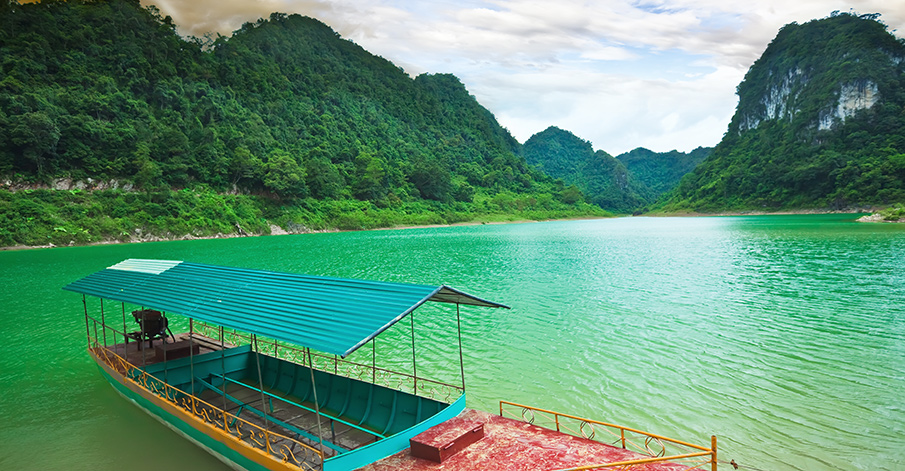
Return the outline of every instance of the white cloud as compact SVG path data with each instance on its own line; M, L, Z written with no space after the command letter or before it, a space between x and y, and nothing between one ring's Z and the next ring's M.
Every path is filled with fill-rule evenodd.
M371 52L387 58L414 75L424 72L456 74L485 107L521 141L553 124L592 142L596 148L615 154L640 146L660 151L716 144L725 131L736 104L735 87L781 26L794 21L801 23L829 15L833 10L878 13L891 30L905 27L905 3L882 0L615 0L592 2L581 0L479 0L412 2L393 0L156 0L162 14L171 15L183 34L201 35L212 30L226 35L243 24L276 11L314 16Z

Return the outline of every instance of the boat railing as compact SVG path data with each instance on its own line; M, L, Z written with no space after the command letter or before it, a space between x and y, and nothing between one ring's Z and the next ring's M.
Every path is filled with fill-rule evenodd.
M257 348L261 353L305 366L309 366L309 356L314 369L385 387L451 404L465 392L463 387L446 383L407 373L394 371L376 366L350 361L337 356L314 352L308 352L301 348L275 340L267 340L257 337ZM252 344L255 339L249 334L196 321L193 326L196 332L218 342L237 346Z
M717 456L716 437L712 436L710 448L627 427L561 413L506 401L500 401L500 416L512 418L567 434L623 448L647 456L643 458L606 463L591 463L581 466L569 468L568 471L576 471L603 468L615 468L623 470L654 462L673 462L682 464L692 469L706 469L708 463L713 471L717 469Z
M109 326L87 315L89 323L88 332L89 350L99 359L113 370L122 375L125 381L130 382L164 400L172 406L182 410L208 426L220 430L238 441L267 454L287 464L309 471L323 470L324 453L297 440L264 428L198 398L161 380L128 361L113 350L121 343L107 346L107 336L124 338L125 333Z

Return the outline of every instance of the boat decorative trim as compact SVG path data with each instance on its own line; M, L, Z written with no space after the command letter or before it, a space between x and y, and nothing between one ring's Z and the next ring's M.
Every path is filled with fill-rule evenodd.
M94 357L122 377L120 381L126 385L131 384L149 393L167 405L178 409L196 420L196 427L202 424L241 445L252 448L278 461L300 469L313 471L321 469L325 458L322 452L295 439L267 430L240 417L215 406L166 383L130 363L117 354L96 343L90 350ZM317 463L314 467L309 463Z
M574 436L628 449L649 457L641 459L607 463L596 463L556 471L580 471L613 467L625 470L648 463L661 462L673 462L682 464L692 469L700 469L709 464L713 471L717 470L717 457L716 436L711 436L711 447L706 447L627 427L561 413L506 401L500 401L500 416L512 418ZM676 449L680 453L667 456L668 451Z

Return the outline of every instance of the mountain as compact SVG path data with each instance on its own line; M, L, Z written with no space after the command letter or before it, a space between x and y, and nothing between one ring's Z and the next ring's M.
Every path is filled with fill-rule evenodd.
M0 92L0 175L15 180L46 182L62 178L77 181L115 181L146 190L206 186L216 190L261 194L279 198L353 199L388 206L407 201L471 202L477 194L558 192L550 178L530 168L519 154L519 144L453 75L422 75L413 79L389 61L371 54L313 18L275 13L214 41L179 37L170 17L161 18L154 7L142 8L137 0L109 0L93 2L0 3L0 50L4 71Z
M640 147L628 152L619 155L615 158L624 164L628 171L636 177L638 181L650 189L655 198L673 189L679 182L684 175L690 172L710 155L714 148L699 147L688 153L673 150L669 152L659 153Z
M411 79L401 68L345 39L317 19L278 13L243 26L229 38L180 38L170 17L162 17L154 6L143 8L137 0L55 1L23 4L10 0L0 2L0 246L90 243L96 241L259 234L282 228L296 233L314 229L358 229L398 225L439 224L473 220L538 219L605 214L585 202L581 194L526 164L518 143L453 75L427 73Z
M607 210L622 213L631 213L651 200L653 196L651 190L633 176L622 162L603 151L594 151L590 142L581 139L570 132L553 126L530 137L523 146L522 153L529 164L535 165L548 174L580 189L591 202Z
M725 136L706 160L688 174L660 208L667 211L685 211L714 212L728 210L818 208L849 208L861 205L886 204L905 199L905 43L888 32L876 15L834 14L830 17L801 24L792 23L783 27L758 60L754 63L737 89L739 103Z

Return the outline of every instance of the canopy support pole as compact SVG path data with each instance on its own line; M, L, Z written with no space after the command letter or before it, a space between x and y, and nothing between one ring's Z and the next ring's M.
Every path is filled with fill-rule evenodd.
M194 398L195 394L194 385L194 363L193 358L194 354L193 337L193 319L189 317L189 325L190 329L189 334L189 342L190 364L191 388L191 393L193 404L194 406Z
M87 305L86 297L83 293L83 304L85 317L86 335L87 344L88 348L91 348L91 343L90 328L88 320Z
M461 376L463 393L464 393L465 387L464 362L463 357L462 337L461 328L460 314L459 309L459 303L456 303L457 324L458 336L460 367Z
M418 382L416 363L415 337L414 328L414 312L412 312L408 315L410 316L411 326L412 351L413 365L413 369L414 385L413 394L417 396L417 380Z
M103 298L100 298L101 311L102 323L102 328L104 347L106 348L107 346L106 333L106 325L105 320L104 307Z
M121 303L122 311L123 330L122 332L124 337L124 341L123 346L124 346L123 359L127 358L127 347L129 338L126 334L127 327L126 322L125 313L124 302Z
M220 352L221 360L221 370L224 375L224 380L222 386L223 409L224 417L224 424L226 424L226 415L227 403L226 392L227 384L226 380L225 351L224 330L223 326L220 326L220 338L221 348Z
M376 384L376 335L372 340L372 384Z
M260 362L260 355L258 346L257 335L252 333L252 337L255 353L256 363L259 381L259 388L261 392L261 402L262 400L261 408L265 424L265 429L269 432L269 423L266 410L267 408L263 387L262 374Z
M168 369L167 354L167 350L164 345L163 352L164 372L164 381L165 389L164 387L165 394L168 398L168 388L166 387L168 384ZM163 312L162 315L164 319L165 325L167 325L168 321L166 318L165 312ZM164 338L164 344L166 343L166 338Z
M321 415L319 411L319 405L317 397L316 385L315 378L313 371L314 369L311 355L310 348L306 347L309 365L309 370L310 374L315 407L315 411L317 416L318 436L320 441L320 448L322 452L324 448L323 441L323 435L321 425Z
M143 369L146 366L145 351L143 342L146 323L145 318L145 310L143 306L141 306L141 323L140 328L141 334L138 341L139 345L139 350L141 354L142 360L142 365ZM194 393L193 382L192 383L192 395ZM195 376L192 374L193 378ZM190 324L191 326L191 319Z

